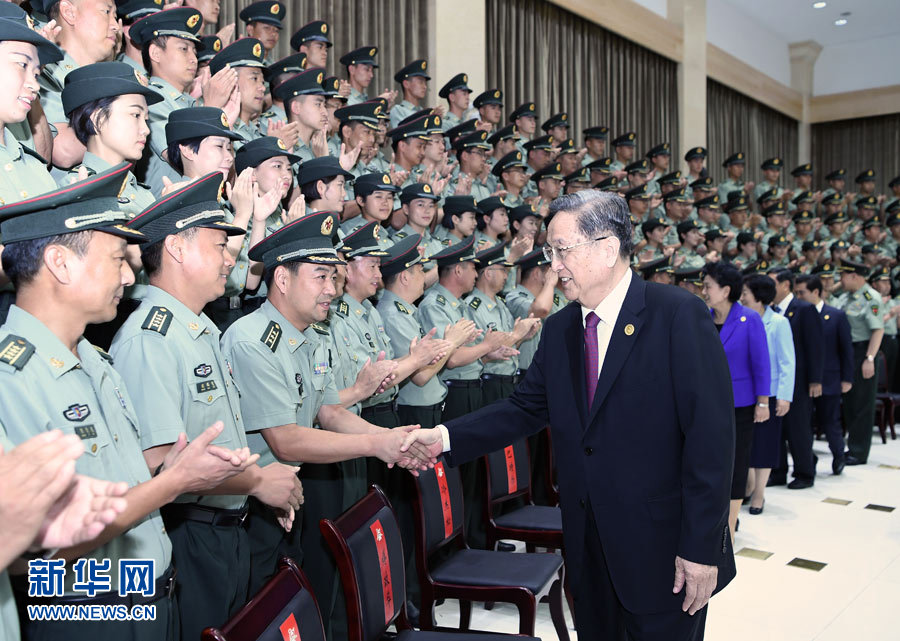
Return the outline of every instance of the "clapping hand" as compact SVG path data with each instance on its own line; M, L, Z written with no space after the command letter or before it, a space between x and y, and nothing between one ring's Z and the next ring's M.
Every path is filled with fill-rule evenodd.
M212 444L213 440L221 434L224 428L223 422L218 421L188 443L186 433L181 433L166 455L164 459L161 473L177 474L183 493L196 493L216 487L226 480L244 471L259 459L259 454L251 454L247 447L234 450Z

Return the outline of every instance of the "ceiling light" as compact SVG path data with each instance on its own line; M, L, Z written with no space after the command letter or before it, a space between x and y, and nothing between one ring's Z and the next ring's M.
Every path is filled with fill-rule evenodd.
M836 20L835 20L834 24L837 26L843 26L847 24L848 20L844 18L840 18Z
M826 7L827 6L827 2L821 1L817 1L812 4L813 8L816 9L821 9Z

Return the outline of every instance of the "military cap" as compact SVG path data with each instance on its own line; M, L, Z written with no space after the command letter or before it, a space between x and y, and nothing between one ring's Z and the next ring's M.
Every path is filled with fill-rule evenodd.
M33 28L34 22L30 16L12 2L7 3L0 3L0 41L19 41L33 44L37 50L40 65L56 62L63 58L63 53L59 47L42 36Z
M332 156L323 156L307 160L302 162L297 176L298 184L301 186L320 180L331 177L342 176L346 178L353 178L353 175L343 169L340 164L338 159Z
M727 167L734 164L745 164L745 156L743 152L738 152L729 156L722 164L723 167Z
M846 169L843 168L832 171L825 175L825 179L829 181L836 180L841 180L845 179L846 173Z
M881 227L882 225L881 219L877 216L876 216L866 221L862 226L862 229L868 229L874 227Z
M444 218L448 220L451 215L460 215L466 212L478 213L478 207L474 197L470 195L454 195L445 198L443 209L444 211Z
M74 69L65 77L65 85L61 95L64 112L67 117L77 108L99 99L129 94L139 94L144 96L148 105L153 105L163 100L163 96L150 87L146 76L126 63L114 61L89 64Z
M824 221L825 226L845 222L849 219L846 213L842 211L839 211L827 217Z
M505 155L499 160L495 164L491 171L493 175L500 177L503 172L518 167L525 169L527 165L523 158L521 151L515 150Z
M741 273L745 275L765 273L769 270L769 265L768 261L764 260L758 260L744 268Z
M749 208L747 197L742 195L735 198L729 198L727 202L722 207L723 211L728 213L750 209Z
M657 228L661 227L666 228L671 226L667 220L661 217L653 216L641 224L641 230L645 236Z
M624 169L626 173L637 173L644 174L649 173L650 168L648 159L640 159L625 166Z
M355 179L354 184L355 196L365 197L377 191L393 193L399 193L401 189L393 184L389 174L380 172L374 172L361 175Z
M706 148L702 147L694 147L687 151L684 157L685 161L689 161L697 158L701 158L703 159L707 158L708 153Z
M781 170L783 165L782 160L778 157L774 157L764 161L761 165L761 170Z
M271 0L263 0L249 5L239 12L239 18L247 24L258 22L266 23L275 26L280 29L283 29L282 19L285 15L285 7L282 3Z
M166 236L175 234L197 227L210 228L224 231L228 236L245 235L247 230L227 222L225 212L219 202L224 185L224 180L221 172L213 172L159 199L128 222L128 227L141 231L147 238L147 243L152 244L163 240Z
M760 194L760 195L756 200L757 204L761 204L766 201L771 200L777 200L777 188L771 188Z
M172 36L191 41L199 44L199 34L202 27L202 18L200 12L195 9L187 7L179 7L147 15L133 23L129 31L129 36L135 45L142 47L148 44L152 40L159 37Z
M544 179L551 179L562 180L563 176L561 172L561 163L548 163L548 165L532 174L531 179L536 183Z
M554 144L554 140L552 136L548 135L544 135L533 139L527 142L522 147L528 152L535 150L549 150L553 148Z
M881 267L877 268L872 272L868 278L868 281L871 283L881 280L886 280L891 281L891 275L890 270L886 265Z
M394 142L411 138L419 138L425 140L429 139L424 126L426 118L420 118L410 122L399 126L388 131L387 134Z
M514 263L523 272L535 267L551 264L550 263L543 254L543 248L538 248L521 257L521 258Z
M422 237L420 234L411 234L397 242L386 250L387 256L382 257L380 267L382 276L387 277L401 272L417 264L429 261L423 258L419 251L419 247Z
M381 110L381 105L370 102L364 102L353 105L344 106L335 110L334 115L341 125L356 122L361 123L371 130L379 130L378 118L378 114Z
M663 202L669 202L688 203L692 202L690 197L687 195L686 188L680 187L669 192L663 195Z
M772 235L768 240L768 245L771 249L771 247L780 246L778 247L788 246L792 243L783 235Z
M778 201L769 206L762 210L761 214L767 218L774 215L786 215L787 211L783 202L782 201Z
M718 195L714 195L703 199L699 200L694 203L696 208L698 209L705 208L703 209L718 210L720 207L720 200Z
M890 214L896 214L900 213L900 200L896 200L885 208L885 213Z
M478 118L472 118L458 124L444 132L443 135L448 138L451 143L455 141L459 138L470 134L477 131Z
M676 228L677 232L679 236L683 235L693 230L701 230L696 220L692 219L688 219L679 223Z
M829 248L830 251L841 250L846 250L850 248L850 243L844 240L839 240L832 243Z
M811 191L805 190L793 198L791 202L796 205L806 202L814 202L815 200L814 195Z
M567 184L574 182L590 182L590 172L587 167L581 167L563 178L564 182Z
M582 130L583 135L585 139L593 138L600 139L608 139L609 128L605 126L592 126L594 127L589 127Z
M701 287L703 283L702 278L702 268L698 268L694 269L684 269L676 270L674 273L677 283L686 282L690 283L696 286Z
M822 198L821 203L822 205L835 204L842 204L843 200L843 195L839 192L834 192L827 195Z
M470 149L480 149L491 150L492 146L486 142L487 136L487 131L476 131L476 132L457 138L453 144L453 150L460 151Z
M423 110L419 112L419 119L413 119L411 122L420 126L423 132L427 136L433 134L442 134L442 121L440 116L431 112L431 110Z
M593 187L602 191L613 192L618 192L618 180L614 176L610 176L596 183Z
M506 243L498 243L490 247L482 250L476 253L476 258L481 268L496 265L500 265L506 267L512 267L514 264L508 261L505 254Z
M439 196L435 194L431 187L428 183L421 182L417 182L406 186L400 191L400 200L401 204L407 204L413 200L418 199L426 199L434 201L439 200Z
M363 256L384 257L389 255L387 251L381 249L379 242L382 236L388 232L376 221L371 221L345 236L342 241L342 251L347 258L361 257Z
M380 106L381 108L376 114L379 120L391 120L388 111L388 103L386 99L381 97L377 97L365 102L370 103Z
M512 122L521 117L536 117L536 109L534 103L523 103L514 109L510 114L509 120Z
M246 168L255 168L268 159L276 157L286 157L289 163L293 164L301 161L301 157L290 153L284 142L279 138L272 136L265 136L249 141L235 152L235 170L238 175Z
M720 228L716 227L712 227L703 233L707 242L711 242L720 238L724 238L726 235Z
M653 275L659 273L670 273L674 274L674 269L670 262L670 257L666 256L651 261L645 264L640 270L644 278L648 278Z
M457 264L469 261L479 263L475 256L474 247L475 234L460 242L450 246L431 256L431 259L435 261L438 267L443 267Z
M856 262L845 258L842 259L839 271L842 273L854 273L862 276L867 277L869 273L869 269L865 264Z
M645 154L646 158L651 159L657 156L663 155L667 156L671 155L670 147L670 143L666 142L666 143L659 144L653 147Z
M163 8L163 0L117 0L116 5L116 13L118 18L122 20L124 24L130 24L135 20L150 14L160 12Z
M490 215L496 210L502 208L507 211L510 209L506 206L501 197L497 196L490 196L477 202L477 212L481 215Z
M0 231L4 244L19 242L90 230L102 231L123 238L130 243L146 242L145 235L125 225L129 220L129 215L120 209L119 195L125 186L131 164L124 163L89 177L85 180L12 204L0 207Z
M664 175L660 177L657 181L659 185L666 185L670 184L675 185L680 184L682 176L681 171L674 171Z
M900 224L900 216L896 212L900 207L890 208L885 212L889 214L887 218L885 223L886 227L891 227ZM900 203L897 204L900 205Z
M335 76L325 77L322 83L325 96L331 98L337 98L345 102L349 99L340 94L340 79Z
M254 38L241 38L221 50L210 62L210 71L213 75L227 66L234 67L255 67L262 68L266 66L264 62L265 52L260 41Z
M736 242L739 247L751 242L755 243L756 239L753 233L749 232L741 232L737 235Z
M815 240L807 240L802 243L801 247L801 251L805 252L810 251L818 250L823 248L823 245L819 241Z
M220 136L234 140L243 141L244 137L230 129L230 125L225 114L221 109L214 107L192 107L174 110L170 113L165 129L168 144L181 141L212 136Z
M413 61L402 68L393 75L396 82L400 83L404 80L412 77L419 76L427 80L432 79L427 74L427 61L423 59L419 59Z
M296 74L304 71L307 63L307 53L300 52L289 55L271 64L265 70L266 78L273 78L285 74Z
M876 177L875 171L871 169L866 169L856 176L855 181L858 185L864 182L874 181Z
M249 259L262 262L267 269L278 265L297 262L330 265L345 264L338 256L334 248L333 237L340 215L334 212L324 211L309 214L280 228L249 249Z
M794 168L791 172L791 176L797 177L803 175L812 175L812 167L811 163L804 163Z
M558 156L569 154L578 154L579 150L576 145L574 139L569 138L559 142L559 150Z
M715 189L711 176L707 175L699 178L690 183L690 187L695 190L697 189L702 190L711 190Z
M810 273L818 276L823 277L833 278L836 271L834 267L831 263L825 263L818 265L811 270Z
M295 96L302 95L325 95L325 90L322 84L326 75L322 68L310 68L289 78L280 84L273 88L272 92L275 99L283 101Z
M888 186L889 188L893 188L897 186L900 186L900 176L897 176L892 179L888 182Z
M305 25L295 32L290 39L290 45L293 50L299 50L300 46L309 41L316 41L325 43L328 48L334 45L328 38L329 27L325 21L317 20Z
M509 209L509 221L522 221L529 216L537 218L541 218L533 204L524 204L513 208Z
M591 171L599 171L605 173L611 173L612 159L608 157L604 157L593 161L589 163L586 167Z
M874 196L865 196L857 199L854 203L857 209L878 209L878 199Z
M569 118L567 112L561 112L553 115L541 124L541 129L546 132L553 127L560 126L569 127Z
M444 99L448 98L451 92L462 89L470 93L474 91L468 87L468 75L465 73L460 73L451 78L439 91L439 97Z
M373 46L365 46L353 50L341 57L339 61L342 65L347 66L361 64L369 65L375 68L379 67L375 60L378 48Z
M812 212L805 210L799 210L793 215L792 219L794 223L811 223L815 216Z
M627 190L624 194L624 198L628 201L633 200L649 200L652 195L648 191L646 185L641 185Z
M221 38L216 35L200 36L200 42L197 47L197 56L198 62L208 62L221 51L223 46Z
M619 136L612 141L612 145L615 147L622 146L629 146L633 147L636 146L636 133L632 132L628 132Z
M503 95L501 89L490 89L483 92L476 97L473 102L473 106L477 109L485 105L493 104L499 106L503 106Z

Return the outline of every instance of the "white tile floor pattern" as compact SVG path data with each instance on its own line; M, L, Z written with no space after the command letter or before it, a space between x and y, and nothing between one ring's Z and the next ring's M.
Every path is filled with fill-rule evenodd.
M705 637L708 641L887 641L900 639L900 621L896 614L900 601L900 439L883 444L875 432L869 462L866 466L847 467L841 477L831 476L831 456L824 441L816 441L815 450L819 458L816 483L812 489L794 491L781 487L768 489L764 514L752 517L743 507L734 550L753 556L736 556L738 574L734 581L711 601ZM498 604L488 612L479 604L473 607L472 629L512 633L518 630L518 613L512 605ZM536 635L547 641L557 639L547 604L539 605ZM458 602L450 600L436 610L438 626L458 625ZM819 572L787 564L796 558L826 564ZM772 554L763 561L753 550ZM896 508L892 511L873 509L870 505ZM577 636L572 628L569 635L574 641Z

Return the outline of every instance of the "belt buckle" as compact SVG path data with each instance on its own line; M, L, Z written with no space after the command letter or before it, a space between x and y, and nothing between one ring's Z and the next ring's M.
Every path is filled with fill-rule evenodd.
M228 305L230 310L236 310L241 308L242 304L240 295L236 295L228 297Z
M243 514L240 517L237 524L238 527L243 527L246 521L249 514L249 510L245 510Z
M166 597L171 599L174 594L174 590L176 582L176 577L174 573L169 577L164 588Z

